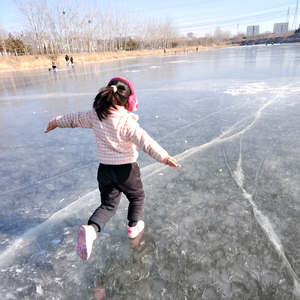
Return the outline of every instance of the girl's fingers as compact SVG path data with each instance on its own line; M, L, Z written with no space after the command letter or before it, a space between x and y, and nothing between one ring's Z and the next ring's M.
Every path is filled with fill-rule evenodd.
M167 163L170 167L177 168L182 167L176 163L176 159L172 157L169 157Z
M52 120L48 123L47 130L44 132L46 133L50 131L55 129L56 128L53 123Z

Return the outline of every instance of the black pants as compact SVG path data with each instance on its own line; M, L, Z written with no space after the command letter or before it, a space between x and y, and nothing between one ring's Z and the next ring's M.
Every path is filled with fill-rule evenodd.
M89 220L87 224L96 224L101 231L109 220L116 212L119 205L122 191L125 194L129 202L128 213L127 217L129 221L138 222L141 218L142 210L145 196L142 184L140 171L138 163L136 162L131 164L119 165L109 165L99 164L98 175L99 188L101 196L101 206L97 208Z

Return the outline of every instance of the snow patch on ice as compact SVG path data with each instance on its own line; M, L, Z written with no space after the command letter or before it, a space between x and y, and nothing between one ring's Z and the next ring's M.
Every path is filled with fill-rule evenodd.
M267 85L263 82L259 82L261 83L256 83L246 84L246 85L236 89L232 88L227 90L223 92L231 95L236 96L246 94L256 94L270 89L268 85Z

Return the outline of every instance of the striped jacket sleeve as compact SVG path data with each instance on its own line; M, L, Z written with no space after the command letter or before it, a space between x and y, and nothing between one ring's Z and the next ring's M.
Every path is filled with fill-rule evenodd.
M148 135L146 131L142 129L136 121L132 119L128 128L127 136L130 141L135 144L138 148L146 153L159 162L166 164L169 157L168 153L155 141Z
M73 113L62 116L57 117L56 119L56 123L58 127L63 128L73 128L77 127L86 128L92 128L93 111L91 109L90 111Z

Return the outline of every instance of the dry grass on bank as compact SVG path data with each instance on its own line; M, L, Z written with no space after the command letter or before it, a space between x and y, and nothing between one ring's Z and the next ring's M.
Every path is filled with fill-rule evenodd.
M48 54L50 55L41 55L19 56L14 56L0 57L0 71L22 70L36 68L51 68L53 59L56 63L58 68L66 65L65 54L54 55ZM69 57L73 56L75 65L78 64L96 62L105 61L115 59L122 59L143 56L163 54L163 49L157 49L155 50L147 50L127 51L111 52L79 53L69 54L68 53ZM196 51L196 47L194 46L192 47L185 47L173 49L167 49L166 53L184 52L185 48L189 51ZM226 45L220 46L214 46L208 47L198 46L199 51L209 49L227 47Z

